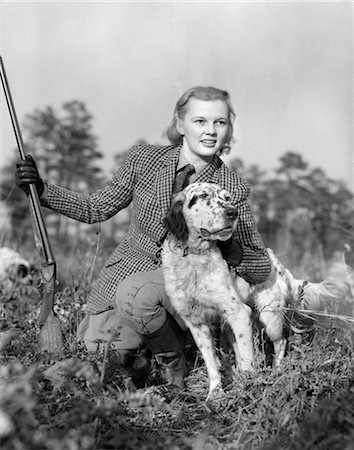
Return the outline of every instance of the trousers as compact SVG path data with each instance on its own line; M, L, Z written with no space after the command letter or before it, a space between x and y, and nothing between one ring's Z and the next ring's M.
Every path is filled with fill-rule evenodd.
M124 279L117 287L114 303L114 309L103 312L99 314L85 316L79 326L77 335L78 339L84 342L89 351L97 351L97 343L109 342L116 350L127 350L137 348L141 342L141 336L153 333L162 327L167 318L167 312L171 314L184 331L188 328L172 306L165 290L162 269L158 269L144 272L138 272Z

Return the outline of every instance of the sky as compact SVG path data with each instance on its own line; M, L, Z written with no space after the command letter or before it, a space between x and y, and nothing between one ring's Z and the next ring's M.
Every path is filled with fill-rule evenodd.
M329 177L344 181L352 189L353 179L353 2L49 2L0 2L0 47L18 117L21 122L26 114L50 105L58 111L65 102L77 99L83 101L93 116L93 130L99 140L99 149L104 155L102 166L108 175L113 169L113 155L126 150L141 138L151 143L168 143L161 135L170 121L176 100L193 85L212 85L229 91L237 116L235 124L235 143L228 158L241 158L245 164L257 164L260 168L271 171L279 165L279 158L287 151L299 152L310 166L322 168ZM15 150L15 142L2 92L0 98L0 170Z

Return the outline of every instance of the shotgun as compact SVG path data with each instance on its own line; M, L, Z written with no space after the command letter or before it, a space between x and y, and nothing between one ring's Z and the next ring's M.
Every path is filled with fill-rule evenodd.
M59 319L55 316L53 311L54 301L54 292L56 281L56 263L51 248L41 210L38 194L35 185L30 183L28 199L35 245L41 264L40 270L43 290L43 296L38 321L40 329L38 344L39 351L57 352L61 351L63 346L62 333ZM22 136L14 106L8 82L2 57L0 55L0 76L16 140L21 159L26 160L26 156Z

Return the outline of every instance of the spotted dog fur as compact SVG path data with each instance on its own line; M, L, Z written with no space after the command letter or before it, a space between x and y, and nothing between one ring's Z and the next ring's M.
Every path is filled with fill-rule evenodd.
M13 289L18 285L29 285L32 281L32 276L31 271L33 268L30 262L28 261L17 252L14 250L7 247L0 247L0 293L9 292Z
M301 321L304 317L297 313L305 312L305 324L314 323L308 313L338 312L344 297L353 305L354 297L354 270L346 264L343 253L328 266L326 276L322 282L316 283L296 278L282 264L271 249L267 249L272 268L270 275L264 283L251 285L229 268L222 257L216 241L228 240L237 223L236 209L230 204L230 194L215 184L205 183L193 183L174 197L166 219L166 227L169 233L163 245L162 264L166 290L174 307L189 328L204 358L209 378L209 399L213 396L213 392L220 392L219 362L214 349L211 334L207 323L209 317L218 315L231 326L235 339L233 346L238 366L242 370L252 370L254 365L250 315L250 308L257 312L260 320L274 347L274 366L279 367L283 359L287 343L283 333L285 326L292 328L292 317Z
M13 305L13 301L17 298L18 291L21 287L25 289L32 285L32 264L24 258L16 251L7 247L1 247L0 250L0 353L4 351L11 340L19 335L19 330L13 322L13 315L16 310Z
M230 195L216 184L202 183L190 184L182 193L174 197L166 219L166 226L169 232L163 244L162 259L166 289L177 312L190 328L206 362L210 382L208 398L213 400L222 391L219 371L220 363L217 358L207 323L210 316L219 315L232 326L236 339L234 350L239 368L243 370L254 370L250 314L250 307L257 311L267 333L274 345L274 365L280 366L284 355L286 344L283 334L283 328L289 324L288 309L292 315L298 311L337 311L343 298L347 298L350 305L354 305L354 270L345 263L343 255L328 268L326 278L320 283L314 283L295 278L283 265L272 251L268 249L272 267L270 275L264 283L251 285L229 268L222 257L215 240L227 240L236 226L237 219L235 207L230 204ZM99 321L94 334L86 336L85 343L89 351L103 351L103 342L110 343L123 358L127 352L126 348L140 347L142 341L140 336L124 324L119 316L113 313L105 316L106 322ZM97 334L98 326L100 330L100 342L96 344ZM120 337L117 342L117 329ZM99 319L99 315L90 316Z
M224 241L231 237L237 222L237 209L230 203L231 195L216 184L204 183L193 183L173 198L171 207L166 217L165 224L169 233L163 244L162 259L162 266L166 290L173 306L189 328L196 343L204 358L209 378L209 390L207 401L213 396L214 391L219 393L221 389L220 362L216 355L208 320L217 315L230 325L234 336L233 348L239 369L252 371L254 362L250 308L242 302L234 287L234 281L227 264L223 258L217 244L217 240Z

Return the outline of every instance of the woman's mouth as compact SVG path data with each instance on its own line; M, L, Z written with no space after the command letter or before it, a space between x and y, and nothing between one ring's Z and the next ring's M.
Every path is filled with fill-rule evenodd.
M204 146L209 147L214 147L216 145L217 141L214 139L204 139L202 140L201 141L201 142Z

